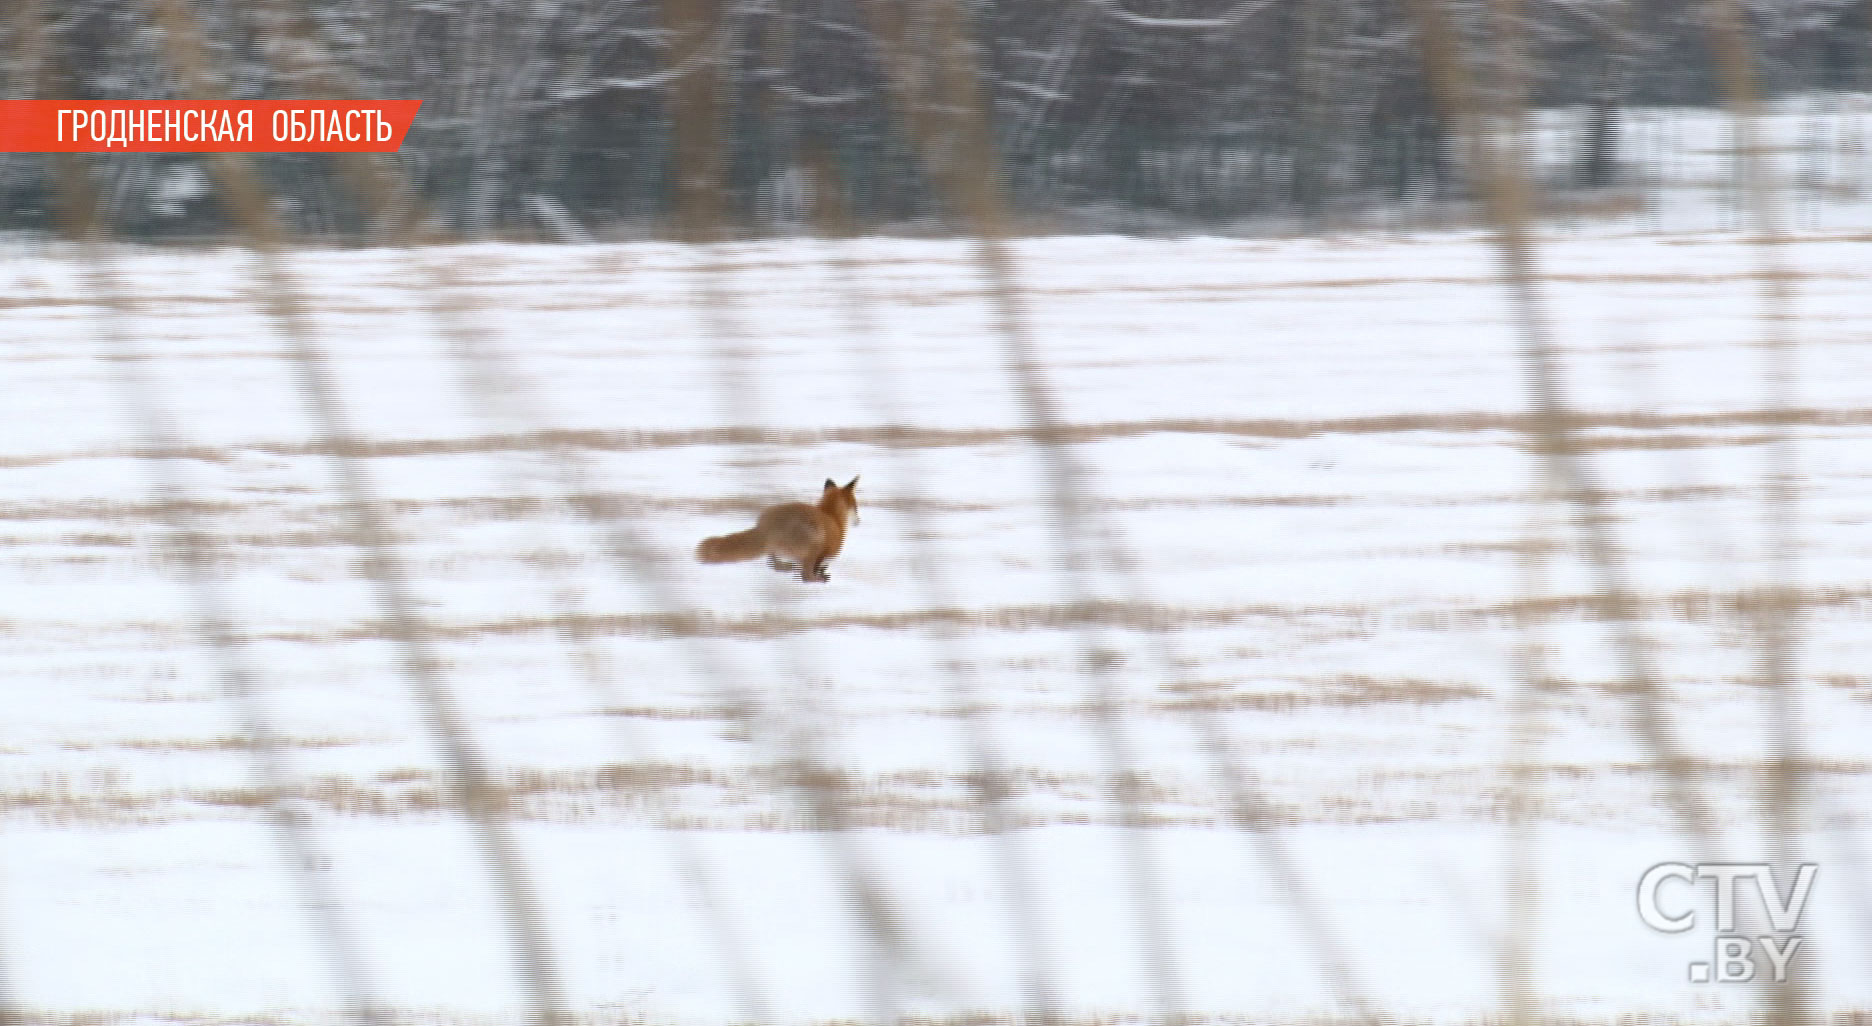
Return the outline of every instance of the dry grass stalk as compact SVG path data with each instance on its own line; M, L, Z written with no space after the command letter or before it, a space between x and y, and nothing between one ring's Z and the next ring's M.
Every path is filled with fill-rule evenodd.
M190 599L192 628L215 662L221 693L232 707L261 803L348 1017L359 1026L374 1026L384 1007L349 914L329 872L325 847L294 793L299 778L287 760L246 636L235 623L233 604L217 570L224 564L212 535L203 528L176 460L149 458L142 461L151 473L152 508L159 513ZM136 311L106 245L98 241L107 228L96 220L99 205L76 158L60 154L58 179L69 232L76 244L90 296L103 308L96 325L119 397L140 432L142 449L152 452L187 448L172 414L145 370L149 357L125 327ZM54 59L36 0L19 8L17 30L26 50L35 55L40 91L49 96L57 90Z
M351 530L366 559L375 598L393 634L402 666L438 747L450 768L455 800L473 826L500 899L513 960L535 1026L558 1026L569 1019L564 989L531 876L511 832L506 811L481 754L445 680L428 626L418 614L409 576L394 542L366 465L356 457L357 437L324 351L315 340L294 279L281 256L285 239L249 161L240 155L218 154L208 163L232 215L254 253L266 310L287 342L302 399L332 457L333 470L347 501ZM215 101L194 19L183 0L161 0L155 7L164 48L189 100Z
M1797 369L1789 275L1780 251L1784 238L1778 200L1762 150L1757 114L1758 99L1742 9L1738 0L1709 0L1705 11L1718 77L1730 109L1744 204L1754 228L1750 238L1761 317L1764 362L1762 414L1769 425L1760 514L1767 559L1766 601L1759 603L1755 622L1769 749L1775 754L1762 784L1760 803L1769 838L1783 871L1791 877L1802 860L1799 836L1809 799L1800 734L1796 659L1800 585L1798 560L1799 470L1797 446L1786 426L1787 414L1796 408ZM1803 1026L1813 1019L1805 972L1791 972L1784 982L1763 981L1775 1026ZM1816 964L1811 938L1807 938L1803 966ZM1787 945L1789 937L1782 933L1777 942Z

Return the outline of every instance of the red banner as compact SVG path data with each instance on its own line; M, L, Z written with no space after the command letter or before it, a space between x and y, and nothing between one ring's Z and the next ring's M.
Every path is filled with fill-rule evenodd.
M0 101L0 152L29 153L74 152L229 152L252 153L313 152L395 152L402 144L422 101L356 102L272 101L210 103L132 102Z

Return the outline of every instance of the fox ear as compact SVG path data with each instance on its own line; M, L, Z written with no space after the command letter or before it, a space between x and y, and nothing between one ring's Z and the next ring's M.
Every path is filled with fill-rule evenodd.
M824 481L824 490L834 490L838 487L832 479L829 478Z
M854 478L843 487L843 490L849 493L854 492L856 486L859 480L859 476L854 476Z

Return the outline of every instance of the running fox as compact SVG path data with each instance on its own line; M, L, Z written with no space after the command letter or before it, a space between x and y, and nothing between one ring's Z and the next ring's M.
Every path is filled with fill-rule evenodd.
M849 522L857 523L857 500L854 492L859 479L855 477L842 487L827 478L817 505L786 503L765 508L759 515L756 526L748 530L704 539L695 551L699 562L722 563L751 560L766 555L775 571L791 572L797 569L803 582L829 582L826 563L841 552Z

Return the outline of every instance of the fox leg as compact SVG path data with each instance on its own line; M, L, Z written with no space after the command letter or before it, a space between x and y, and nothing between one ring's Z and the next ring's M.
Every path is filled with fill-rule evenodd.
M770 554L768 560L770 566L774 571L784 573L792 573L796 568L792 563L782 560L778 555Z
M801 559L799 569L801 582L807 583L824 582L829 580L825 567L829 557L825 555L820 555L810 558Z

